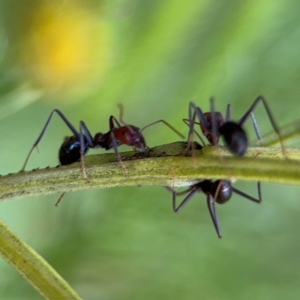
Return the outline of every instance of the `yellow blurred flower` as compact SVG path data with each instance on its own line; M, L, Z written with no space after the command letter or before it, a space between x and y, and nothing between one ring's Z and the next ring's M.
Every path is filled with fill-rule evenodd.
M27 66L35 79L46 88L54 89L63 88L80 88L102 77L109 63L110 50L108 25L101 17L100 11L96 16L95 12L89 10L76 4L72 3L67 5L51 5L47 4L36 11L32 29L25 44L29 46L25 48L23 54L26 60Z

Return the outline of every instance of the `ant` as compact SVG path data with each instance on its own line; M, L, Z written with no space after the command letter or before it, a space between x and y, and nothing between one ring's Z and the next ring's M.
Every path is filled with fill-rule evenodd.
M219 204L223 204L229 201L233 192L247 199L256 203L260 203L262 200L261 194L261 190L259 182L257 183L258 191L258 199L255 198L235 188L231 185L230 181L224 180L219 180L215 181L209 180L204 180L192 185L187 189L181 192L176 192L169 187L165 187L172 192L172 205L174 213L178 213L187 203L193 196L197 192L202 192L207 195L207 204L210 215L217 234L220 239L222 237L217 215L215 207L215 201ZM176 197L182 195L186 195L183 201L176 207Z
M276 124L269 107L264 97L259 95L254 101L250 107L240 119L237 123L230 120L231 110L230 104L227 105L225 120L221 113L215 111L213 98L210 99L210 106L211 112L203 113L204 112L191 101L189 105L189 119L183 119L184 122L189 125L189 132L187 149L189 149L192 139L195 124L199 124L203 134L212 145L217 145L220 137L222 137L226 146L230 152L237 156L244 156L248 146L248 141L247 136L242 126L251 114L254 128L257 136L261 144L261 138L254 118L253 111L259 102L262 102L272 126L278 137L280 142L283 155L285 156L284 148L279 128ZM196 115L199 120L199 123L195 122ZM194 114L192 116L192 110L194 110Z
M123 107L119 104L120 112L120 123L114 116L110 116L109 121L109 126L110 130L105 134L99 133L96 134L93 140L94 146L96 148L103 148L107 150L114 148L116 155L123 170L125 175L127 176L127 172L117 148L119 146L123 144L132 147L133 149L143 153L146 151L147 147L145 140L142 134L142 131L149 127L158 123L162 123L166 125L178 135L182 138L185 137L171 125L163 119L158 120L149 124L145 126L141 129L135 126L126 124L123 120ZM123 124L123 126L120 125Z
M35 147L39 144L51 120L54 113L57 113L62 120L74 135L65 139L59 150L59 159L60 165L67 165L81 160L81 167L83 176L86 180L87 178L84 165L84 155L88 152L89 148L103 148L107 150L114 148L115 153L120 163L125 175L128 176L127 172L117 148L121 145L124 144L132 147L140 152L145 152L146 148L147 148L145 140L141 132L148 127L161 122L163 123L181 137L185 137L167 122L163 120L159 120L149 124L140 130L138 127L126 124L122 119L123 111L123 106L119 104L120 112L120 123L114 116L110 116L109 121L109 131L104 134L99 132L93 138L85 123L82 121L79 122L79 133L75 128L60 110L54 109L50 114L42 130L37 139L34 143L28 154L21 170L24 171L31 154Z

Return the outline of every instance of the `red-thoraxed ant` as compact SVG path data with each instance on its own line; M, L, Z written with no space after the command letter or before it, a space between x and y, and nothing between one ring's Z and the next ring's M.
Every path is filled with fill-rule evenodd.
M192 185L187 189L183 191L177 193L169 187L165 187L172 192L172 203L173 211L176 213L180 211L194 195L197 192L203 192L207 197L207 204L210 215L214 226L218 236L220 238L222 237L217 215L215 207L215 201L219 204L223 204L227 202L231 197L233 192L245 198L254 202L259 203L262 201L260 185L259 183L257 184L258 192L258 199L255 198L235 188L231 185L230 181L224 180L219 180L215 181L209 180L204 180ZM186 195L183 201L176 207L176 196Z
M225 120L220 112L215 112L213 98L210 102L211 112L203 113L201 109L191 102L189 106L189 119L184 119L184 121L189 127L189 134L187 148L188 150L192 142L192 136L194 132L199 136L200 140L204 143L202 139L194 129L194 124L199 124L202 132L212 145L217 145L220 136L222 136L226 146L232 154L239 156L243 156L247 150L248 144L248 140L245 132L242 126L249 116L251 115L256 135L261 145L261 137L253 113L252 113L257 104L262 101L274 130L277 134L282 148L282 152L284 156L284 149L278 128L273 118L267 103L263 97L259 96L250 107L238 122L234 122L230 120L230 105L227 106ZM166 188L172 191L173 197L172 196L173 210L176 213L181 210L184 205L189 201L196 192L202 192L207 195L207 206L216 231L219 238L221 238L221 232L215 208L215 202L222 204L227 202L231 197L232 193L236 193L245 198L259 204L262 200L261 193L261 187L260 182L257 182L258 195L258 199L251 196L233 187L229 181L225 180L219 180L215 181L209 180L204 180L192 185L187 189L181 192L177 193L172 189L168 187ZM187 195L177 208L176 206L176 197L182 195ZM196 115L200 123L195 123Z
M79 133L75 128L59 109L54 109L50 114L41 132L29 152L27 156L21 171L25 169L30 156L35 147L39 144L51 120L54 113L56 112L73 134L73 136L66 138L59 150L59 161L61 165L68 165L77 161L81 161L83 177L87 179L87 176L85 170L83 157L87 152L89 148L104 148L105 150L114 149L116 155L126 176L127 176L127 172L117 148L123 144L133 147L136 150L143 152L146 150L146 143L142 133L144 129L159 122L163 123L181 137L184 138L184 136L168 123L163 120L156 121L146 126L140 130L138 127L127 124L122 120L123 108L120 104L119 106L120 110L120 122L114 116L110 116L109 121L109 130L106 134L98 133L93 138L85 123L82 121L79 122Z
M285 155L284 148L278 126L277 126L266 101L263 96L258 96L250 107L240 119L239 121L235 122L231 121L231 108L229 103L227 107L225 119L221 113L214 110L214 100L210 99L210 106L211 112L203 113L204 112L191 101L189 105L189 118L184 120L185 123L189 124L189 128L188 147L190 147L195 124L199 124L202 132L209 142L213 145L217 145L220 137L222 136L225 144L229 151L235 155L239 156L243 156L247 150L248 144L247 136L243 128L245 122L252 113L259 102L262 102L274 130L278 136L280 142L283 155ZM260 137L254 122L253 123L257 137L260 141ZM199 123L194 122L197 115Z

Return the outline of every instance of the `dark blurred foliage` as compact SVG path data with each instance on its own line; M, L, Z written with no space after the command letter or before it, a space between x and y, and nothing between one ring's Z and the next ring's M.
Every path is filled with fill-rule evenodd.
M0 5L0 98L1 174L16 172L20 169L29 150L53 108L60 108L74 125L84 119L92 132L108 130L108 119L111 114L118 116L117 104L122 103L125 108L124 120L141 127L162 117L182 131L188 132L181 120L186 117L189 100L195 101L204 111L209 109L209 96L215 96L217 109L224 113L227 103L232 103L232 119L238 119L260 93L267 98L275 118L280 126L299 118L300 80L300 1L193 1L147 0L83 1L1 0ZM227 205L217 207L223 234L222 241L217 238L206 207L204 195L199 194L179 215L172 214L171 195L161 187L137 187L87 191L67 194L57 209L54 205L59 195L32 198L1 203L1 217L13 231L45 258L75 289L85 299L234 299L297 299L299 294L300 243L297 237L300 224L299 187L270 184L263 184L263 204L256 205L235 195ZM34 151L27 169L57 165L58 149L64 137L71 133L56 116L39 147L39 153ZM42 299L35 290L14 270L1 261L0 299ZM153 146L178 140L176 136L162 125L145 130L148 145ZM263 106L258 105L255 113L262 135L272 130ZM255 183L236 182L236 187L256 196ZM251 140L256 137L249 121L246 127Z

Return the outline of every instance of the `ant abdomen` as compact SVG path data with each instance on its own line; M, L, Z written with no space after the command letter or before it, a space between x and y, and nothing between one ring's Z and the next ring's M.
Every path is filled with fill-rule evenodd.
M212 195L212 196L218 204L223 204L227 202L231 198L232 192L231 182L224 180L210 181L212 180L205 180L201 182L198 185L200 189L199 190L208 195L208 194Z
M248 140L245 132L241 126L234 122L225 122L220 128L219 126L219 131L220 135L222 135L224 143L225 143L229 151L234 154L238 156L243 156L246 152L248 145Z
M213 195L216 192L218 192L216 199L216 202L219 204L223 204L229 201L232 195L232 189L231 184L229 181L223 180L222 181L218 180L218 181L213 182L215 191L214 191ZM219 190L219 191L216 190L220 189Z
M80 161L81 156L80 151L80 140L76 137L74 136L70 136L72 137L66 137L64 141L59 150L59 160L61 165L68 165L72 163ZM83 154L84 156L87 152L89 148L87 145L87 140L85 136L83 136Z

